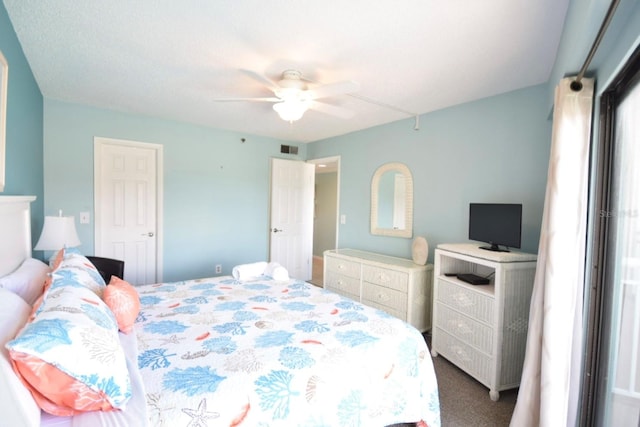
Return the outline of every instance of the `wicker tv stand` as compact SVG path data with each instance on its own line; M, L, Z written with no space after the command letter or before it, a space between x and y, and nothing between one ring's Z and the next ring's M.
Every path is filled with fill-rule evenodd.
M488 388L491 400L498 401L500 391L518 387L522 371L526 344L529 308L536 266L536 255L517 252L494 252L480 249L478 244L440 244L435 252L434 277L434 312L432 334L432 356L441 355L459 367ZM491 279L488 285L473 285L457 279L453 273L471 273Z

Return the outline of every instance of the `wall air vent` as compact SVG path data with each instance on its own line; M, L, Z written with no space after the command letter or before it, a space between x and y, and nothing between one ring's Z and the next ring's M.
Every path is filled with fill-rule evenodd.
M292 154L297 155L298 153L298 147L296 146L285 145L281 145L281 153L288 154Z

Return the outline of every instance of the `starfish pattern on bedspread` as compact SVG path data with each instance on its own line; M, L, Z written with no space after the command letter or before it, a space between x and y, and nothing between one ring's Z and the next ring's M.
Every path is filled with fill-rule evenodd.
M206 399L202 399L199 405L197 411L189 408L182 408L182 411L188 415L192 418L187 427L207 427L208 425L206 420L210 419L214 419L219 417L219 413L215 412L207 412Z

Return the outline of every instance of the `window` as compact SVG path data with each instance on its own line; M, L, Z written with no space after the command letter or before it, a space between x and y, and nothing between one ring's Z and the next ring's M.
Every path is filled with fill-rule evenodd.
M638 49L612 85L602 96L600 120L601 149L598 155L598 180L594 215L598 219L594 236L595 272L590 304L588 352L583 393L582 425L612 426L640 424L640 119L640 49Z

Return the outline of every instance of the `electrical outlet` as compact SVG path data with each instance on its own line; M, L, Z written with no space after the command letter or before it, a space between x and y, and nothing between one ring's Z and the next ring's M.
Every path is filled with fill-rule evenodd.
M215 266L215 272L216 274L220 274L222 271L222 266L223 265L219 264Z

